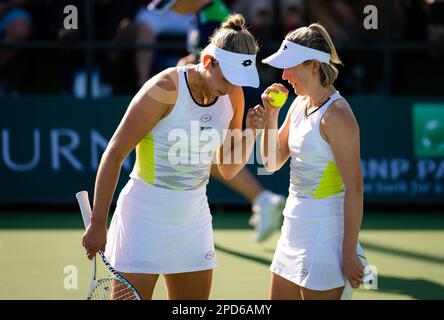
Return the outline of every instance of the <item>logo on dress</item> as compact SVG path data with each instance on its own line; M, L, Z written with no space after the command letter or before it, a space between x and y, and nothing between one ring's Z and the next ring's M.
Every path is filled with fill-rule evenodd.
M207 122L212 120L212 116L209 114L204 114L206 115L202 115L200 119L202 122Z
M300 272L301 277L306 277L308 275L308 271L305 269L301 269Z
M248 67L248 66L252 65L252 61L249 59L244 61L243 60L242 64L244 67Z
M283 48L283 50L286 50L288 48L287 45L284 45Z
M214 258L215 254L213 250L208 251L205 255L205 258L208 260L210 260Z

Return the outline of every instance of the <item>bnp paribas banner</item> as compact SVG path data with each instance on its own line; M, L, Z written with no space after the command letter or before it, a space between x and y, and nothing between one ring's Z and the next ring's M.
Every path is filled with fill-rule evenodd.
M103 151L127 108L130 98L122 97L94 100L75 99L66 97L23 97L14 99L0 99L0 204L65 203L75 203L74 193L84 189L93 192L95 175ZM347 97L360 124L362 166L365 184L365 202L372 203L444 203L444 101L432 101L423 99L384 97ZM288 163L279 172L269 175L264 172L258 149L247 167L266 188L288 195L289 173ZM239 203L247 201L217 181L211 180L208 186L209 201L215 203ZM134 155L130 154L123 165L118 190L125 184L134 164ZM288 102L279 116L282 123L288 108Z
M372 202L412 203L444 203L444 102L423 102L417 99L397 98L366 98L365 100L359 99L350 99L361 128L361 143L362 165L365 184L365 196L367 201Z

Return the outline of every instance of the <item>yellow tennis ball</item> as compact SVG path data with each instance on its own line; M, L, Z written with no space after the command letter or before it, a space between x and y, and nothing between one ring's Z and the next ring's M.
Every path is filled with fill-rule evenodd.
M274 107L278 108L282 107L285 103L287 99L287 94L286 96L285 92L279 90L279 92L277 93L273 91L272 91L267 95L275 101L271 102L269 103Z

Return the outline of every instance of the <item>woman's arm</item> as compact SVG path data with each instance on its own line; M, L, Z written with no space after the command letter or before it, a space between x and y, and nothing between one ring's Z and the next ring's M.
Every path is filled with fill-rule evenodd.
M168 114L172 106L169 102L173 100L173 96L177 95L177 73L174 69L168 69L153 78L144 85L131 101L127 110L117 129L111 139L101 159L98 170L95 185L93 210L90 226L85 233L83 240L83 244L87 250L88 258L92 259L98 250L103 250L106 242L106 228L110 206L115 190L123 161L127 156L143 138L160 120Z
M244 95L241 87L237 87L232 95L230 95L231 102L233 107L234 115L229 127L229 131L222 145L219 149L217 155L217 163L220 174L227 180L231 179L243 168L253 152L256 137L260 132L261 126L258 120L259 116L265 117L262 107L258 106L248 111L246 123L246 130L242 132L242 124L244 108Z
M354 285L352 281L362 282L361 275L363 272L362 264L357 256L357 248L358 238L363 216L363 178L361 170L360 147L359 126L348 103L343 100L339 100L334 102L326 113L321 121L321 133L330 145L339 171L345 185L344 210L343 267L344 276Z
M278 130L278 120L280 108L276 108L271 106L268 101L269 99L268 92L277 90L272 87L278 86L282 91L288 91L282 85L274 84L266 89L262 96L263 103L266 109L267 119L262 136L261 145L261 153L265 169L269 172L274 172L280 169L290 157L290 152L288 142L291 115L295 108L296 104L296 100L293 102L288 111L284 122Z

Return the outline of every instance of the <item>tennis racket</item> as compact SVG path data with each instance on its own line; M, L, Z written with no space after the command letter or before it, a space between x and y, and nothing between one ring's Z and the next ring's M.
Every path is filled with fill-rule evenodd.
M90 281L90 285L87 296L87 300L141 300L140 296L135 288L110 265L103 252L99 250L99 254L103 262L111 274L105 277L96 280L97 267L96 262L96 258L94 255L92 262L92 268ZM81 191L76 194L76 196L81 212L85 228L90 225L91 215L92 213L87 191Z

